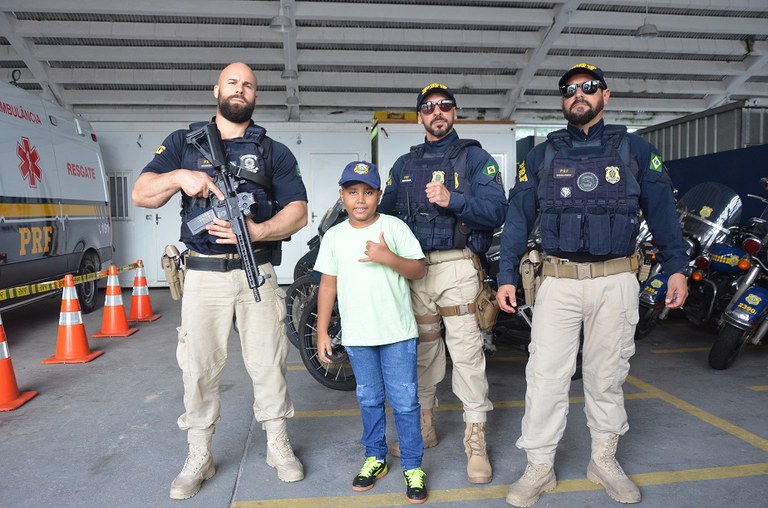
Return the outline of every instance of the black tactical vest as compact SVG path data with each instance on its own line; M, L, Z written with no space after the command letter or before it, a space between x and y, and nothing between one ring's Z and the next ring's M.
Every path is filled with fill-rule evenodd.
M396 216L407 223L420 243L423 251L456 249L466 247L471 230L451 212L428 202L425 191L426 186L429 182L438 181L444 184L450 191L469 195L471 191L470 182L467 177L467 155L469 146L481 146L478 141L470 139L458 139L448 147L446 151L439 153L426 153L423 144L412 147L409 156L404 163L398 188L394 212ZM474 242L470 241L470 248L474 247ZM489 243L482 252L488 249Z
M267 162L270 156L271 140L263 133L249 127L244 137L224 141L229 161L240 168L242 178L238 178L239 184L235 192L251 192L256 202L251 208L252 218L258 223L268 220L277 213L278 207L273 198L271 190L271 165ZM191 249L206 254L229 252L237 252L236 246L215 244L216 238L203 232L193 236L186 223L191 219L210 209L210 200L190 197L182 193L181 228L181 240ZM196 149L191 145L185 145L181 167L206 171L213 179L218 174L212 164ZM275 242L262 243L253 243L254 248L276 248ZM190 124L189 131L194 131L206 125L208 122Z
M583 142L572 138L565 129L548 134L549 144L545 153L545 161L539 172L538 194L541 213L542 248L549 254L582 253L595 256L621 257L632 253L639 228L639 203L640 187L637 179L638 169L634 158L629 157L629 143L624 126L608 125L604 127L602 138Z

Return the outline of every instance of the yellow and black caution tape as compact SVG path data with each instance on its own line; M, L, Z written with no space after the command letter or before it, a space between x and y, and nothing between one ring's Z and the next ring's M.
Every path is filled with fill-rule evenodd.
M63 287L66 279L62 278L54 281L49 281L28 285L23 285L4 289L0 289L0 301L8 300L54 291ZM101 270L96 272L83 275L78 275L73 277L75 285L104 278L108 276L108 270ZM138 268L139 266L143 267L143 263L135 262L118 268L118 273Z

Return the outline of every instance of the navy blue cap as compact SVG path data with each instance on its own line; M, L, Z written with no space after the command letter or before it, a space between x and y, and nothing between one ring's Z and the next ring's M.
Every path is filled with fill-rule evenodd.
M435 93L444 95L447 98L453 101L455 106L457 103L453 91L445 85L440 83L435 82L429 84L422 89L417 99L416 110L418 111L420 107L424 102L427 96Z
M599 81L602 86L606 89L608 88L605 80L604 73L601 69L593 65L586 63L578 63L563 74L558 83L558 87L562 87L572 76L579 74L587 74L593 77L594 79Z
M375 189L381 189L381 181L378 169L375 164L363 161L352 161L343 170L341 178L338 182L340 186L344 186L353 182L361 182L366 184Z

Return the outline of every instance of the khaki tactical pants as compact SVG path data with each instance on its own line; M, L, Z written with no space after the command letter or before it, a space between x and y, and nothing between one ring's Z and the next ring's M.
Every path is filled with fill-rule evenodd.
M587 423L593 439L606 439L612 434L623 435L628 429L622 386L629 372L629 359L635 353L634 330L638 320L638 298L639 286L635 273L627 272L614 275L581 280L547 277L542 283L536 298L529 358L526 370L527 389L525 414L522 421L522 435L517 442L518 448L525 450L531 463L553 465L557 445L564 433L569 406L568 396L571 378L575 371L582 321L584 329L583 361L582 366Z
M488 397L488 384L485 372L485 356L483 350L483 337L474 314L470 312L458 315L440 316L439 307L445 308L465 306L473 301L479 290L478 276L471 259L467 258L439 262L439 257L429 252L427 271L425 278L410 282L413 309L419 328L418 367L419 401L423 409L430 409L437 405L436 392L438 383L444 378L446 363L445 347L441 337L440 320L445 324L445 343L448 347L453 365L452 388L455 395L462 401L464 408L464 420L468 423L481 423L487 421L487 412L494 408ZM430 254L435 258L430 262ZM447 253L459 251L440 251Z
M178 418L178 426L187 431L189 444L203 445L209 441L220 418L220 380L227 358L227 343L233 323L239 334L245 366L252 380L254 391L254 416L260 421L293 417L294 408L287 391L285 376L288 343L284 325L285 309L285 293L278 285L273 266L268 263L259 266L261 274L272 274L259 289L262 302L256 303L252 291L248 286L244 270L240 269L226 272L187 270L182 305L182 321L178 336L177 359L183 376L185 413Z

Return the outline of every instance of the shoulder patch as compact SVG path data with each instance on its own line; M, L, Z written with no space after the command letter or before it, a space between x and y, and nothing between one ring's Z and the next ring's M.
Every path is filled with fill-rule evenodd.
M658 172L662 172L662 165L663 167L661 156L653 152L651 154L649 169Z
M162 153L166 150L166 147L164 145L160 145L155 152L156 155L158 155Z
M518 166L518 181L521 182L527 182L528 180L527 174L526 172L525 161L522 161Z
M296 176L300 178L302 177L298 163L298 161L295 166L295 170Z
M498 173L498 169L494 161L490 160L489 160L486 165L484 169L483 173L488 176L493 177Z
M393 180L391 170L390 172L387 181L386 180L386 185L388 186L392 185Z

